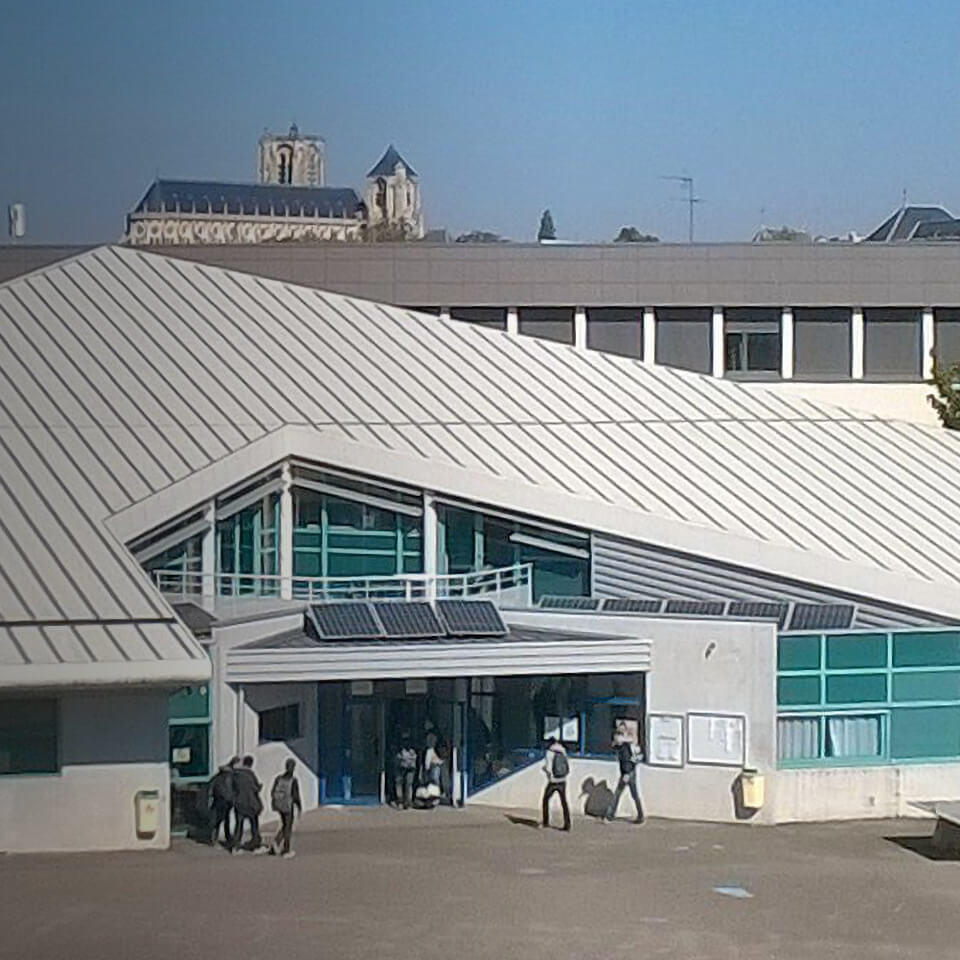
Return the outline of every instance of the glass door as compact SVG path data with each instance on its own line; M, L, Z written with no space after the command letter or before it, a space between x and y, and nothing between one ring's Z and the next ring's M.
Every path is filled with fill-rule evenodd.
M346 738L344 743L345 799L356 801L379 802L381 794L381 774L384 764L383 759L382 712L380 700L365 700L351 699L347 706Z

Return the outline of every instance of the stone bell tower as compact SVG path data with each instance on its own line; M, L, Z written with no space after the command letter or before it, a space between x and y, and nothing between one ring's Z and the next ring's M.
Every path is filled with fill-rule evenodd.
M418 175L391 144L379 162L368 172L365 199L370 226L374 228L394 228L405 236L419 240L424 234L424 224Z
M286 135L265 132L260 138L258 153L258 178L260 183L301 186L320 187L326 185L325 157L325 141L318 136L300 133L294 123Z

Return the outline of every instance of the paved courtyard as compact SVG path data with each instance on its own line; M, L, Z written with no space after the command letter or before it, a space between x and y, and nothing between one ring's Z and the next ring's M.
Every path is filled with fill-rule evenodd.
M0 956L81 960L249 957L462 960L503 957L515 960L610 958L811 958L940 960L960 954L960 862L931 860L923 855L929 820L757 828L654 821L642 827L575 819L572 834L532 829L522 813L485 810L418 812L360 809L309 813L295 836L296 859L228 854L179 840L171 853L0 857Z

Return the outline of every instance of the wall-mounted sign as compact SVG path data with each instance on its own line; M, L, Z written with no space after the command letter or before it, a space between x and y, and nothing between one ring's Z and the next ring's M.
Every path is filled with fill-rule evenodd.
M425 695L428 690L428 683L427 679L416 678L412 679L406 679L405 684L405 691L407 694L420 695Z
M357 680L351 682L350 689L351 696L369 696L373 694L373 681L369 680Z
M684 766L684 719L682 715L662 714L648 714L647 750L647 764L657 766L680 767Z
M172 762L174 765L185 764L189 764L191 761L191 748L187 746L188 747L176 747L172 749Z
M745 760L746 734L746 721L745 716L704 712L687 714L687 762L691 764L702 764L737 767L743 767Z

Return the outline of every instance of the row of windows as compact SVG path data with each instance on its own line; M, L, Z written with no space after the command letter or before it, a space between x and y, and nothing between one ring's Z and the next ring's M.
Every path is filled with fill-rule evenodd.
M929 630L888 632L781 636L778 641L778 756L782 765L960 759L960 630Z
M921 310L913 308L866 308L864 312L864 377L882 380L919 380L922 370ZM794 375L797 379L847 379L852 375L851 312L848 308L795 308L793 341ZM729 308L724 311L724 369L729 376L756 375L777 378L781 369L781 308ZM706 373L712 370L712 308L659 308L655 311L656 327L655 361L664 365ZM635 358L643 357L643 311L637 308L604 307L586 308L588 348ZM569 344L574 342L574 308L518 308L519 333ZM960 308L935 309L935 354L939 363L960 362ZM451 307L451 318L496 329L506 330L506 308L491 307ZM419 308L438 314L440 308Z

